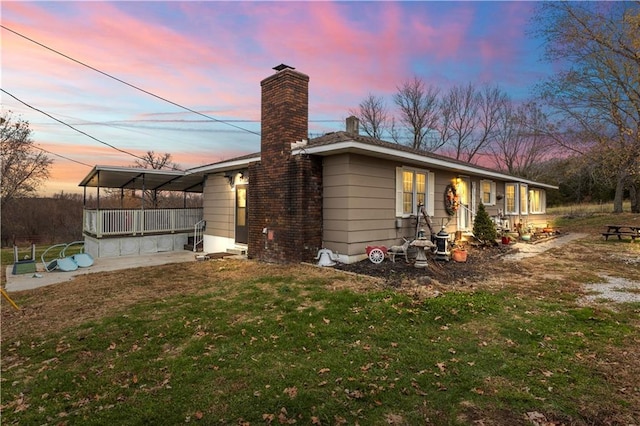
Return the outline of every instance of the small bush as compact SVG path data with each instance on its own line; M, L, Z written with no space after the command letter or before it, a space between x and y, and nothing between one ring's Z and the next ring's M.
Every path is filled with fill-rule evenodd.
M489 245L494 245L497 237L497 232L493 222L486 211L484 205L480 202L475 218L473 228L473 234L482 244Z

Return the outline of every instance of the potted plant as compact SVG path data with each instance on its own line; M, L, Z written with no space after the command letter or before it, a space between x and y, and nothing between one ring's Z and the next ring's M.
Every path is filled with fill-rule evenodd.
M451 253L451 259L452 259L456 262L466 262L467 260L468 252L464 246L460 245L459 245L452 248Z

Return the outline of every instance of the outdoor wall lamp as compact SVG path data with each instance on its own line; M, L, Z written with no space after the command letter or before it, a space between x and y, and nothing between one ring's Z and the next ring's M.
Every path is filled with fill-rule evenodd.
M240 175L240 179L244 179L244 171L243 171L233 170L235 171L231 171L225 172L224 176L228 181L230 188L233 189L234 187L237 176Z

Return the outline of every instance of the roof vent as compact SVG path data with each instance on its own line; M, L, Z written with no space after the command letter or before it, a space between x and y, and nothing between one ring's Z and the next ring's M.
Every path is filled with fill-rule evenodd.
M281 64L273 68L275 70L279 72L285 70L285 69L289 69L294 70L295 68L291 66L285 64Z

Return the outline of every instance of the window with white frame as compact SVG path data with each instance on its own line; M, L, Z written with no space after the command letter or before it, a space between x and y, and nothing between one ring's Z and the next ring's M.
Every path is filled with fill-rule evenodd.
M530 213L534 214L538 214L545 213L546 209L546 192L541 189L529 189L529 201Z
M519 185L520 193L520 214L524 214L522 215L528 214L528 188L526 184L521 184Z
M486 180L480 180L480 196L481 201L485 206L490 205L496 205L496 184L494 181Z
M505 183L505 214L518 215L516 214L525 215L529 213L530 200L529 199L530 193L527 184L519 183Z
M432 216L434 213L434 174L430 171L403 167L396 168L396 216L401 217L406 217L418 214L418 203L424 203L428 215Z
M518 214L519 209L518 204L517 192L518 184L512 183L505 183L505 214Z

